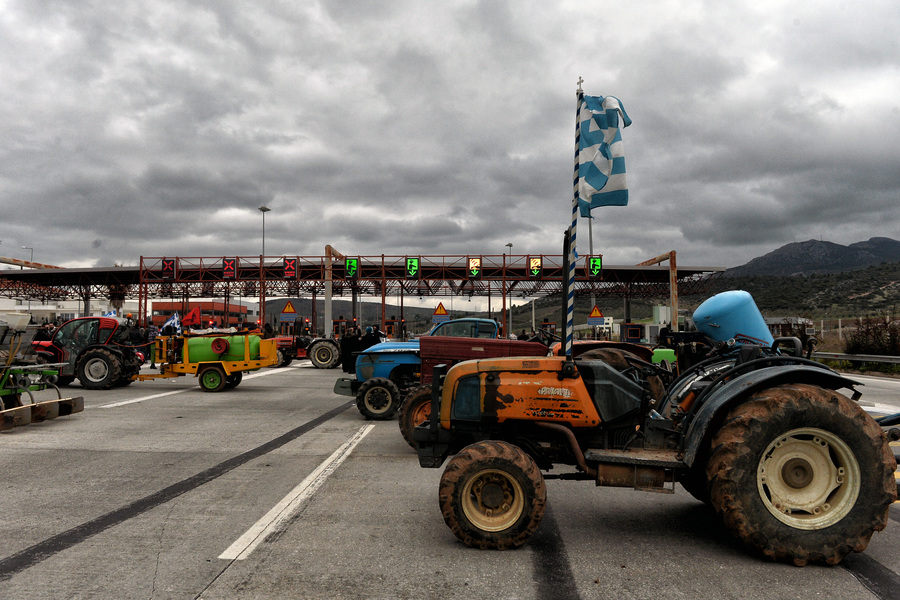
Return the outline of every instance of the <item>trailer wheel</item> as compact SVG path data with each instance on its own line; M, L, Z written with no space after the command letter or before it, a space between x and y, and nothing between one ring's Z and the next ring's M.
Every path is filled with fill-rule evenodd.
M400 393L398 387L390 380L386 378L373 378L361 384L356 397L356 404L359 411L366 419L381 420L386 420L392 417L398 409L400 402Z
M851 551L860 552L866 548L874 532L885 528L891 503L896 499L895 462L892 451L877 424L858 405L839 393L810 385L797 384L778 386L757 392L744 403L732 410L713 439L711 457L707 466L711 503L731 531L746 544L772 559L790 561L799 566L812 562L837 564Z
M399 428L404 439L413 449L417 449L417 445L413 438L413 431L416 426L425 422L429 419L431 412L431 407L432 391L431 386L420 386L411 391L401 406L399 414Z
M517 446L501 441L483 441L468 446L451 459L442 476L439 489L439 503L446 523L458 538L471 547L502 550L521 546L537 529L544 514L546 503L546 486L534 459Z
M76 366L77 376L82 386L90 390L109 389L121 378L121 364L109 349L97 348L86 352L78 359Z
M215 365L203 368L199 375L201 389L206 392L219 392L226 386L226 376L224 370L220 367Z
M225 381L224 388L228 389L232 389L236 387L241 383L242 379L242 372L239 371L225 377Z
M313 344L308 350L307 355L311 362L316 368L323 369L328 369L336 367L340 358L339 350L336 344L326 341L321 341Z

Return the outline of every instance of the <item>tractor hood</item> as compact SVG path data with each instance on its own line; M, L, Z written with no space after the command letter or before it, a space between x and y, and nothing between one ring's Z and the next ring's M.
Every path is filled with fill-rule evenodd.
M385 342L374 345L359 353L360 356L371 354L394 353L418 353L420 346L418 340L406 342Z

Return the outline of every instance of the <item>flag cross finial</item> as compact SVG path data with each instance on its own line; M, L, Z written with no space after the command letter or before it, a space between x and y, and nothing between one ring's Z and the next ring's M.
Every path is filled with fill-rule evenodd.
M582 89L582 84L584 81L582 77L580 75L577 82L578 88L577 90L580 94L583 90Z

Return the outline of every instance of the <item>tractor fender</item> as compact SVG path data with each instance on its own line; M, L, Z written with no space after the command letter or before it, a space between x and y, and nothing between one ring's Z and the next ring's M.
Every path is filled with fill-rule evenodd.
M743 374L724 384L705 401L690 424L684 439L685 456L683 460L690 468L701 450L715 432L716 428L728 412L752 394L762 389L789 383L802 383L814 385L833 390L844 388L854 389L860 383L845 377L825 367L797 364L799 365L783 365L763 368Z

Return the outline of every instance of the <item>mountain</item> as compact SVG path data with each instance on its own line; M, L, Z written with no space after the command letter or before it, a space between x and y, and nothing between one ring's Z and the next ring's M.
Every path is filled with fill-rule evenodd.
M900 262L900 241L882 237L873 237L867 241L854 243L847 246L825 241L813 240L788 244L738 267L730 268L725 272L725 277L786 276L821 274L854 271L885 263Z

